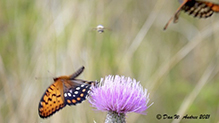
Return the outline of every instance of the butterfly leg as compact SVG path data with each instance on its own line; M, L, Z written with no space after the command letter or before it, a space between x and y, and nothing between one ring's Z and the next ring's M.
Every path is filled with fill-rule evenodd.
M174 19L174 23L176 23L178 20L181 9L189 0L184 0L182 4L180 6L175 13L173 17L171 17L167 23L164 28L164 30L166 30L171 21Z

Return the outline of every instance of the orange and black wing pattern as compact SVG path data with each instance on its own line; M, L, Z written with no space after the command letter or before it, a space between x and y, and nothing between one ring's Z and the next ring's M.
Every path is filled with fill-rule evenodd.
M77 105L75 104L80 103L84 100L85 100L90 90L91 85L96 83L93 81L87 81L76 79L75 78L81 74L83 72L84 68L85 67L81 67L79 70L70 76L63 76L56 78L54 78L54 83L48 87L44 94L43 95L39 103L38 111L41 118L46 118L52 115L58 111L63 108L67 105Z
M190 15L194 16L195 17L203 18L207 18L211 16L214 12L219 12L219 5L217 4L211 3L213 2L200 1L192 0L188 0L190 1L186 2L184 6L182 6L182 10L189 14Z
M191 0L179 0L183 2L182 3L180 7L179 7L174 15L175 16L171 18L165 26L164 29L165 31L171 21L173 20L174 24L175 23L178 21L179 15L181 11L184 11L190 15L191 15L195 17L202 18L207 18L211 16L214 12L219 12L219 4L217 4L210 2L203 1Z
M40 101L38 110L39 112L39 116L42 118L46 118L52 115L57 111L58 111L64 107L65 107L66 104L63 96L63 84L61 80L58 80L53 83L53 84L49 86L43 95Z

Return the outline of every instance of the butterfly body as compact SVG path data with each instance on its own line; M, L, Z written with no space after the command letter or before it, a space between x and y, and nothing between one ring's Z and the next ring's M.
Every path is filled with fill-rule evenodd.
M170 19L166 25L165 24L164 30L168 27L169 23L173 20L174 23L178 22L178 19L181 11L183 11L194 17L203 18L207 18L211 16L215 12L219 12L219 4L217 4L210 2L205 1L191 0L178 0L182 3L175 13L173 17L171 18Z
M54 79L54 83L49 86L43 95L40 101L38 110L39 112L39 116L42 118L46 118L52 115L58 111L63 108L67 105L72 106L70 105L75 105L85 100L90 90L91 85L96 83L92 81L87 81L78 79L74 79L83 72L84 68L85 67L83 67L73 74L69 76L62 76L55 78Z

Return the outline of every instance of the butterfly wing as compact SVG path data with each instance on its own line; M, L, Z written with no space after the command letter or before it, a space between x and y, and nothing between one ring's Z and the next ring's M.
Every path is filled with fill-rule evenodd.
M75 105L79 103L80 103L85 100L87 95L88 95L91 85L94 82L83 81L85 80L73 79L75 80L71 80L64 82L64 95L65 101L67 105Z
M183 10L190 15L194 16L195 17L203 18L207 18L211 16L214 12L215 11L211 9L213 8L210 6L215 5L209 2L199 1L194 0L190 0L182 7L182 11Z
M219 4L216 4L211 2L207 2L203 1L203 3L207 5L207 6L211 8L211 10L215 12L219 12Z
M79 76L84 70L86 68L83 66L80 68L74 73L68 77L68 78L72 80Z
M63 108L66 105L65 102L63 95L63 84L61 80L57 80L57 81L53 83L53 84L49 86L43 95L40 101L38 110L39 114L40 117L42 118L46 118L52 115L56 112Z
M171 18L165 26L164 29L165 31L171 21L173 20L174 23L178 22L178 20L180 13L181 10L184 11L190 15L194 16L195 17L203 18L207 18L211 16L214 12L219 12L219 4L215 4L211 2L202 1L192 0L179 0L180 4L181 3L180 7L179 7L174 15L175 16Z

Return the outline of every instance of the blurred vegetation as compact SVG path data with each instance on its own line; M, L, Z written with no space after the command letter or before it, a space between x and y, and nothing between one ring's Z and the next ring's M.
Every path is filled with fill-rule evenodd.
M69 75L83 65L86 68L84 72L79 78L90 80L99 80L107 75L125 75L140 81L143 86L149 90L151 101L155 103L147 111L147 115L143 115L131 113L127 115L127 119L128 123L161 123L168 123L174 120L156 120L156 114L166 114L170 115L179 114L183 115L187 114L191 115L210 114L210 119L204 120L182 120L181 123L208 123L219 122L219 94L218 90L219 84L219 62L218 58L219 54L219 38L218 34L219 24L219 15L214 13L212 17L205 19L196 19L182 12L178 24L171 23L166 31L162 31L164 26L180 4L175 0L170 1L164 0L73 0L39 0L35 1L25 0L1 0L0 3L0 110L0 123L36 123L40 122L47 123L58 123L63 122L80 123L93 122L102 123L106 114L93 109L87 101L76 106L66 107L48 119L41 119L38 115L38 104L41 97L48 86L53 82L52 78L63 75ZM99 23L108 28L102 35L93 30ZM215 0L212 2L219 2Z

